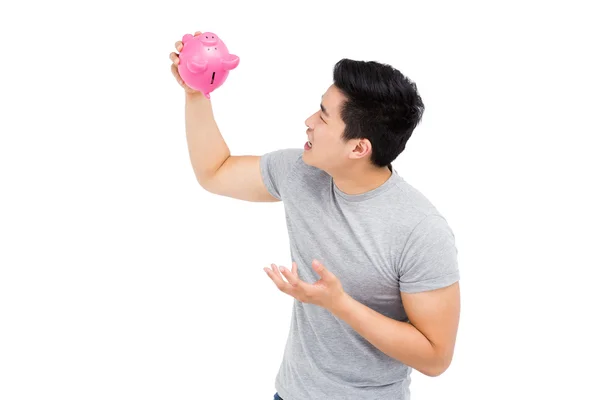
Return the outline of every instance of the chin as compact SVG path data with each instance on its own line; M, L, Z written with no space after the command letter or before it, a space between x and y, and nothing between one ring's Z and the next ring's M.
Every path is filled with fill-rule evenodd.
M302 159L304 163L304 164L317 169L322 170L323 170L320 166L315 163L308 160L307 159L307 158L311 159L304 153L303 152Z
M305 152L302 154L302 158L305 163L305 164L313 166L312 165L312 164L308 162L307 161L308 156L307 152Z

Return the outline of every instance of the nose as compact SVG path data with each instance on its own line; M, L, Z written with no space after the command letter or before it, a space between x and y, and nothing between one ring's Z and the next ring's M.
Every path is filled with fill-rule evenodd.
M216 34L209 32L205 32L205 33L201 35L200 39L201 43L202 43L209 46L217 44L218 40L218 36Z
M313 122L312 124L313 118L317 113L315 112L314 114L309 117L305 120L305 125L311 130L313 130L314 124Z

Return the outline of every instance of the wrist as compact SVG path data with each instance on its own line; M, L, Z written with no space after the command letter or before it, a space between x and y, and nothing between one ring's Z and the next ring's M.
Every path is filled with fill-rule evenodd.
M185 91L185 94L186 100L195 101L211 101L205 97L203 93L199 91L190 93L191 92Z
M341 317L345 311L349 309L353 300L351 296L345 292L337 298L330 306L330 312L336 316Z

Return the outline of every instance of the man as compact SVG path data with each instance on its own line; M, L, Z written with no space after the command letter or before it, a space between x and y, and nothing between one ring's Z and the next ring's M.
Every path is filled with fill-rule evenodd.
M414 84L396 69L384 64L344 59L335 64L332 84L323 95L319 109L306 120L308 140L303 149L281 149L259 156L232 156L214 120L210 100L187 86L177 72L178 53L171 53L173 74L186 92L186 131L191 160L198 182L211 193L243 200L261 202L284 201L293 264L285 268L273 265L265 270L279 290L295 298L290 331L283 359L275 381L275 400L390 399L410 399L411 370L415 369L429 376L438 376L448 368L453 356L460 312L459 273L453 232L444 218L429 201L398 174L390 163L403 151L425 108ZM180 52L183 44L179 40L175 45Z

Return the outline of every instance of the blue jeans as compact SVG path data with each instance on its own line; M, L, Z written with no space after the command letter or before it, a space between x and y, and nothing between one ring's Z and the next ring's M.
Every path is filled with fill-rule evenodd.
M273 400L284 400L277 394L279 393L275 393Z

